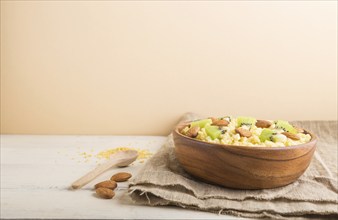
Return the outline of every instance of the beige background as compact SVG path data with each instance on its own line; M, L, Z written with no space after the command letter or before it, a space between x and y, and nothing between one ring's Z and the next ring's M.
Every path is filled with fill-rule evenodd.
M295 120L323 119L328 120L337 120L337 3L333 1L321 2L306 1L286 2L281 1L265 2L202 2L179 2L151 1L131 2L103 1L99 2L81 1L1 1L1 132L27 134L129 134L166 135L184 112L193 111L209 116L236 115L246 115L261 118Z

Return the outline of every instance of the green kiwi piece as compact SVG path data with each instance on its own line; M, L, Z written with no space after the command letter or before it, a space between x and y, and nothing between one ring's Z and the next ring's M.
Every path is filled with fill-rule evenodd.
M246 117L240 116L242 117L238 117L237 120L237 126L240 127L244 125L250 126L250 127L255 124L257 120L254 118L250 117Z
M285 135L281 134L274 134L271 138L272 141L276 143L276 142L280 142L285 143L287 141L287 137Z
M283 129L284 131L289 132L293 134L297 134L298 133L296 129L290 124L289 123L289 122L281 120L278 120L274 122L275 124L275 128L279 129Z
M261 142L265 142L267 140L271 141L277 143L275 142L280 142L284 143L287 139L287 137L285 135L276 133L276 132L270 129L264 128L266 129L263 129L259 137L259 140L260 138Z
M190 125L192 127L199 126L197 127L204 128L207 124L211 124L212 122L212 120L210 119L201 119L203 120L199 120L191 122Z
M273 139L272 138L275 133L273 130L269 129L263 129L259 137L259 138L261 142L265 142L266 140L273 141Z
M222 134L222 130L220 130L218 126L214 126L206 124L208 125L205 126L205 130L208 136L209 136L213 139L220 138L218 137Z

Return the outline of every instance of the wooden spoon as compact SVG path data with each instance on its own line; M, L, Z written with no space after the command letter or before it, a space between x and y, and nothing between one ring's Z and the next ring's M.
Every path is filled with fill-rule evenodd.
M112 156L107 162L98 166L93 170L74 182L71 186L74 189L79 189L94 179L99 175L106 171L110 168L114 166L123 167L128 166L128 165L136 160L138 156L138 152L134 150L128 150L126 151L121 151L114 154Z

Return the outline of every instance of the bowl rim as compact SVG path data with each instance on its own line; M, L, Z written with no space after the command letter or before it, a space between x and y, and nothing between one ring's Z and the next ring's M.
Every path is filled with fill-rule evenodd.
M234 145L233 145L214 143L204 141L189 137L182 134L178 131L179 128L190 123L192 121L184 121L186 122L182 122L175 126L173 132L182 137L187 139L187 140L195 142L204 144L208 144L221 147L224 148L234 148L246 150L250 149L251 150L256 150L261 151L265 150L272 151L285 150L298 149L306 147L311 143L316 143L318 139L317 136L307 130L303 129L305 132L311 136L311 140L308 142L296 145L281 147L274 147L254 146Z

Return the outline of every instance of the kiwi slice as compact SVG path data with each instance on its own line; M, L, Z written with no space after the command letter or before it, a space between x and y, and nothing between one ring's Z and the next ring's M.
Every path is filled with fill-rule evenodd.
M243 116L237 118L237 126L240 127L244 125L250 126L250 127L255 124L257 120L255 118L249 117L241 117Z
M274 122L275 124L275 128L282 129L286 132L293 133L291 134L296 134L298 133L296 129L290 124L286 121L280 120L278 120Z
M207 124L211 124L212 122L212 120L210 119L203 119L201 120L197 120L190 123L190 126L193 127L197 126L201 128L204 128Z
M222 130L220 130L218 126L213 126L208 124L205 126L205 130L208 136L209 136L213 139L220 138L218 137L222 134Z
M259 137L259 138L261 142L265 142L266 140L273 141L273 135L277 134L272 130L270 129L263 129Z
M260 138L261 142L265 142L267 140L277 143L275 142L282 142L282 143L286 142L287 138L285 135L277 133L275 131L265 128L267 129L263 129L259 137L259 140Z
M285 143L287 141L287 137L285 135L281 134L276 134L271 137L272 141L276 143L276 142L280 142Z

